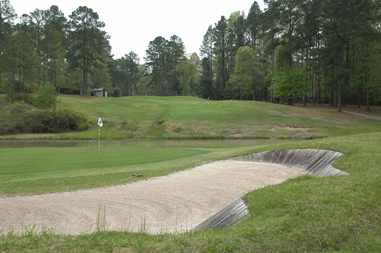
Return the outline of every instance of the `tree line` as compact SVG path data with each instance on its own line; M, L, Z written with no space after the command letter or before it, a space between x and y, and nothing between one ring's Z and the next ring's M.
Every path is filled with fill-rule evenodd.
M46 10L39 10L17 17L9 0L0 0L0 92L7 93L10 100L16 100L45 87L53 88L57 93L89 95L92 88L106 88L110 94L117 96L148 95L170 96L177 95L189 95L218 100L227 99L261 100L282 103L328 103L341 109L344 104L372 105L381 103L381 29L381 2L373 0L265 0L266 7L263 11L257 2L253 3L248 14L241 12L234 12L227 18L223 16L206 30L199 54L186 55L184 42L176 35L166 38L158 36L149 43L143 64L136 53L131 52L116 60L111 53L110 38L104 29L105 25L95 11L85 6L79 7L67 18L56 5Z
M239 12L233 13L227 20L224 16L207 30L201 49L202 72L201 76L203 91L202 96L217 99L252 99L286 103L328 103L342 111L342 105L349 104L368 105L381 103L381 77L380 73L381 55L381 2L376 0L265 0L266 10L261 10L257 2L254 2L247 16Z
M197 95L197 91L199 72L198 66L199 58L196 54L186 58L184 43L178 36L174 35L167 39L159 36L150 42L145 59L145 64L141 64L138 55L132 51L121 58L115 59L111 53L110 38L104 29L105 23L101 21L97 12L85 6L78 7L68 18L55 4L46 10L37 9L29 14L24 14L20 17L17 16L9 0L0 0L0 92L6 93L10 101L24 99L27 95L49 87L62 94L78 94L82 96L89 95L94 88L106 88L112 96L126 96L142 94L147 95Z
M108 35L103 29L105 24L99 20L98 14L88 7L79 7L67 19L57 5L45 10L36 10L28 14L23 14L18 20L9 0L0 0L0 34L1 38L0 53L0 82L2 90L6 92L11 100L17 100L30 93L44 87L53 87L59 92L77 92L81 95L87 94L90 87L94 87L100 84L111 84L111 77L108 70L112 61Z

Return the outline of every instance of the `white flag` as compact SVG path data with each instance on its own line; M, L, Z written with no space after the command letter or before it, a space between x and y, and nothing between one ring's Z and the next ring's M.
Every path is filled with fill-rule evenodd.
M97 123L100 128L104 127L103 126L103 122L102 118L99 117Z

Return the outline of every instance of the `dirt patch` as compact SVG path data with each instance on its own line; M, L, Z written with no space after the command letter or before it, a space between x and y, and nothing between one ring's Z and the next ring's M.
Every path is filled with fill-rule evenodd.
M84 233L89 233L101 230L140 232L153 233L184 232L190 230L232 202L251 191L271 185L275 185L304 174L303 170L279 165L246 161L226 160L203 165L190 170L127 185L72 192L48 194L35 196L22 197L0 198L0 232L20 232L32 227L37 231L50 229L58 233L74 235Z

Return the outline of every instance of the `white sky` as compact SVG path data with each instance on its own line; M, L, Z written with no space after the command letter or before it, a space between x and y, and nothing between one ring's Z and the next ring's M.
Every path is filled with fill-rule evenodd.
M228 16L235 11L243 11L247 14L254 0L110 0L106 1L102 0L9 0L19 16L32 11L37 8L42 9L46 9L53 5L58 5L67 16L79 6L85 5L93 9L99 13L101 21L106 23L106 30L111 37L112 52L117 58L131 51L135 51L142 61L149 42L159 35L168 38L175 33L183 39L188 54L199 51L203 36L209 25L216 23L222 15ZM257 0L263 7L263 0Z

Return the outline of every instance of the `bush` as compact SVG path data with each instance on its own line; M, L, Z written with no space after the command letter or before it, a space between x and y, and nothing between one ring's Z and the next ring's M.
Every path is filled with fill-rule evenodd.
M50 120L44 123L49 127L48 131L51 132L75 131L80 131L85 130L89 128L89 124L86 118L82 115L78 113L66 110L61 110L63 111L59 111L52 113Z
M36 133L56 133L72 131L79 131L89 129L89 124L86 118L80 114L70 111L59 111L53 112L46 110L37 109L29 105L21 103L9 105L0 110L3 117L0 118L0 134Z
M57 100L57 93L54 87L52 86L44 86L39 88L38 92L34 95L31 96L28 102L38 108L43 109L55 109Z

